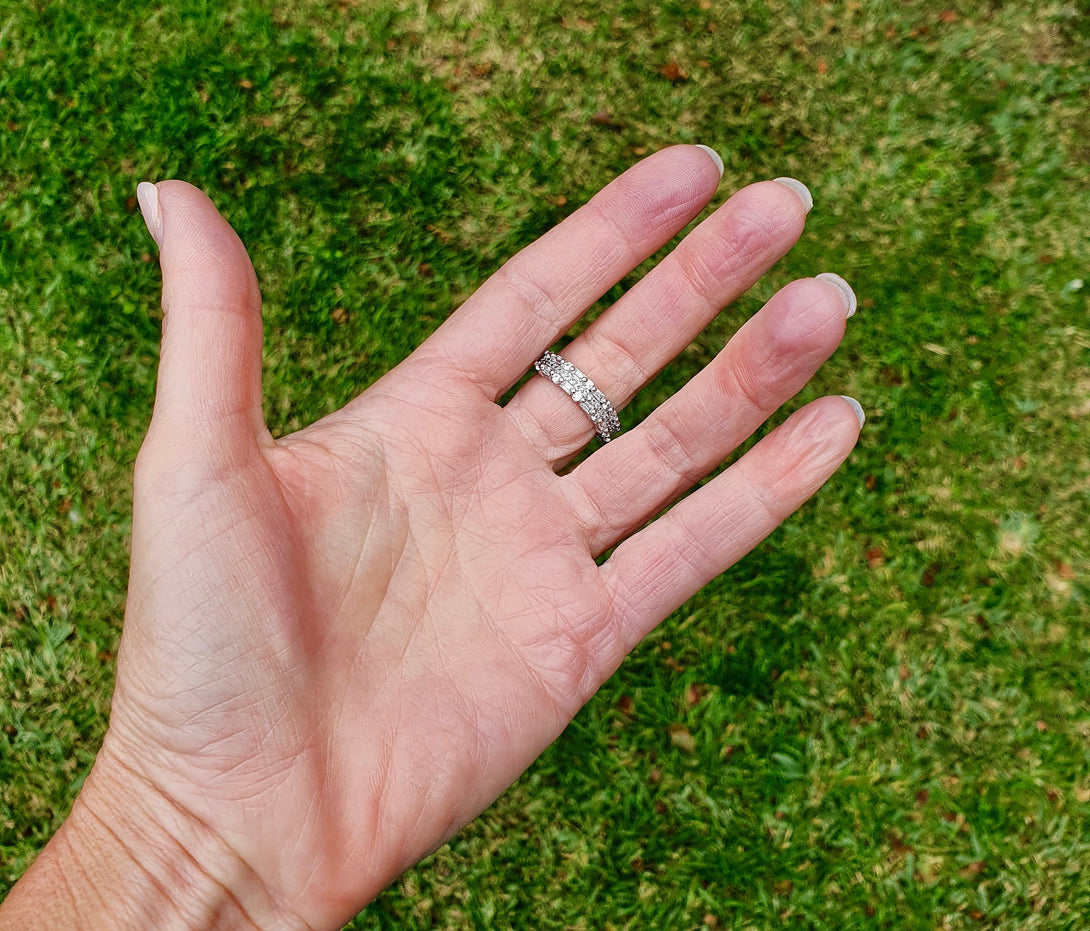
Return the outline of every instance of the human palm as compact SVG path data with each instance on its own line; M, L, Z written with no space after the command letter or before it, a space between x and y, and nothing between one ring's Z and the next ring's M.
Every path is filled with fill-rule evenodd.
M634 645L659 621L759 541L821 484L849 452L860 425L849 404L831 397L803 408L716 479L649 524L650 519L709 472L807 380L842 337L847 305L839 287L810 278L783 289L690 384L646 420L570 469L564 467L595 432L585 413L546 379L533 378L502 408L496 401L617 280L694 218L716 189L717 168L701 150L683 145L648 158L498 273L414 354L345 408L295 435L274 441L260 415L260 297L244 248L204 196L177 181L160 184L152 214L164 271L165 334L156 410L137 468L131 587L110 730L103 755L179 814L196 822L250 869L284 910L313 927L334 927L489 804L555 737ZM743 190L687 237L675 251L563 350L619 407L793 244L803 227L805 205L787 185L766 182Z

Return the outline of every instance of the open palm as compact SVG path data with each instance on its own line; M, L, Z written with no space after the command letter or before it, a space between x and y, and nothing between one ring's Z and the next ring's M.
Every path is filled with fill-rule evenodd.
M697 147L679 145L638 164L555 230L511 260L410 357L345 408L295 435L274 441L261 417L261 299L244 247L203 194L177 181L141 191L162 249L165 331L156 411L137 466L131 586L110 729L100 764L124 772L134 794L200 828L200 850L228 851L300 925L336 928L392 880L482 810L549 744L628 652L653 626L763 538L829 476L854 445L860 422L848 401L827 397L798 411L732 467L656 519L651 519L708 473L808 379L841 340L849 301L835 281L807 279L790 284L744 326L711 364L654 414L570 469L563 468L595 433L588 417L556 385L535 376L502 408L496 401L614 283L698 215L719 183L715 163ZM794 243L803 228L806 206L791 186L767 181L737 193L563 351L619 408Z

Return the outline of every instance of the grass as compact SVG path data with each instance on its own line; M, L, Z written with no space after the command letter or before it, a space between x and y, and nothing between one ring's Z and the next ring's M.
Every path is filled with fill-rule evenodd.
M782 173L805 179L818 201L802 243L758 288L723 315L632 407L632 423L688 377L773 290L794 277L832 269L853 283L862 303L842 348L797 403L822 393L855 394L870 417L859 450L815 502L666 623L637 651L540 761L472 827L394 885L352 928L1058 929L1083 927L1090 912L1090 624L1090 400L1090 326L1087 322L1090 41L1085 4L763 0L644 3L305 2L31 3L0 11L0 581L0 891L14 881L64 815L104 731L125 587L131 468L151 407L158 339L157 269L132 196L137 180L181 176L209 190L250 246L267 298L267 414L275 433L290 431L340 405L404 356L506 256L541 233L642 154L677 141L715 145L728 165L723 190Z

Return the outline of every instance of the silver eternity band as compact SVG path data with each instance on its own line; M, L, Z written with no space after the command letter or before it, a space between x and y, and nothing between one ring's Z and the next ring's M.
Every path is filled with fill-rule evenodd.
M621 429L619 418L611 403L585 374L558 354L547 350L534 364L535 371L560 387L578 404L591 420L600 439L608 443Z

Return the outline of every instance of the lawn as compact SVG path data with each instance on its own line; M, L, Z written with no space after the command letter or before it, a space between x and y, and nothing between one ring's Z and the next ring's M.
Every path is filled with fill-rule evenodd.
M1090 447L1090 14L1084 2L925 0L677 0L452 2L28 0L0 5L0 863L2 895L61 822L104 734L125 594L132 466L151 410L158 348L158 266L134 200L137 181L181 177L206 188L249 245L266 297L266 415L275 434L287 433L340 406L402 358L508 256L558 221L642 155L678 141L713 145L727 164L721 195L755 180L789 174L806 181L817 200L802 242L752 293L727 310L623 415L632 424L684 382L773 291L793 278L833 270L851 281L861 301L842 348L791 407L822 394L853 394L869 414L858 450L813 503L669 620L636 651L543 757L480 819L387 891L351 928L720 929L1076 929L1090 925Z

